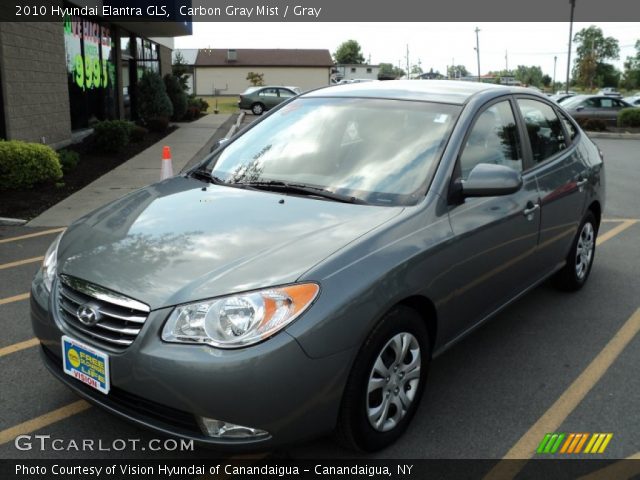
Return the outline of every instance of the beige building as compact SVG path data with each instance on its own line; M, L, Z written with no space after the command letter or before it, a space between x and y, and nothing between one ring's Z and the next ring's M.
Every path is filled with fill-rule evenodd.
M238 95L251 85L247 78L248 72L261 73L265 85L297 86L303 91L329 85L333 62L328 50L276 49L200 49L195 62L194 82L196 95L206 96L211 95Z

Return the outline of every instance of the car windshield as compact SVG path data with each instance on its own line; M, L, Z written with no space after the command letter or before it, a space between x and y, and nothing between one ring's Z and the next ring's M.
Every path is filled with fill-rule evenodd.
M409 205L417 202L442 152L461 108L455 105L397 100L354 98L298 98L275 112L229 144L209 160L204 168L217 182L237 186L255 186L282 182L288 185L302 185L319 189L375 205Z
M563 107L568 108L572 108L578 106L583 102L589 98L590 97L580 96L574 96L569 98L568 98L562 102Z

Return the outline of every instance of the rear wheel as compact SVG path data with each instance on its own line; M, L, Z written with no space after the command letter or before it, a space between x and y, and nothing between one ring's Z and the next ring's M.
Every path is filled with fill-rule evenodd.
M358 354L348 381L343 398L338 427L339 440L345 445L356 450L373 451L379 450L391 444L404 433L417 409L425 385L430 356L427 330L423 320L415 310L405 306L397 306L384 317L371 333Z
M580 289L586 282L590 273L595 255L596 240L598 228L597 222L593 213L589 211L583 220L579 228L571 249L567 257L566 264L556 275L555 279L555 283L558 288L568 291L575 291Z
M260 103L254 103L251 108L253 114L256 115L262 115L262 114L264 111L264 105L263 105Z

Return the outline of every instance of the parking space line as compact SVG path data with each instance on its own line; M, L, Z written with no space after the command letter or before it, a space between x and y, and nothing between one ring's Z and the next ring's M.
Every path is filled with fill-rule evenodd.
M620 218L604 218L606 219L602 219L602 223L616 223L632 221L636 222L640 221L640 219Z
M0 431L0 446L13 440L19 435L31 433L35 431L82 412L90 408L90 404L83 400L79 400L60 408L7 429Z
M640 452L637 453L622 460L620 460L605 467L583 476L577 478L579 480L599 480L622 479L627 479L636 478L640 473Z
M557 431L562 424L602 377L624 349L640 330L640 307L634 313L600 352L564 392L530 428L506 454L503 458L484 478L489 479L499 478L501 479L514 478L527 462L513 462L514 459L529 459L533 455L540 440L546 433Z
M39 340L35 337L28 340L10 345L5 347L0 348L0 357L2 357L25 349L30 348L39 344Z
M2 305L15 302L24 300L29 298L30 297L30 293L24 293L18 295L1 299L0 300L0 305Z
M14 237L10 237L5 239L0 239L0 244L32 238L40 236L47 235L64 231L66 228L55 228L57 229L52 229L33 233Z
M22 260L20 260L3 264L0 264L0 270L6 269L19 266L42 261L44 259L43 255L38 257L34 257Z
M619 225L604 233L598 236L596 243L598 246L622 232L633 225L638 222L638 220L630 219L624 221Z

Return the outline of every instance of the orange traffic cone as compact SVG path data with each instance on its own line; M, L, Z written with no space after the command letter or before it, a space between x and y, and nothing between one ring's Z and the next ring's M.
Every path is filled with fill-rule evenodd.
M164 146L162 151L161 174L161 180L164 180L173 176L172 160L171 155L170 146Z

